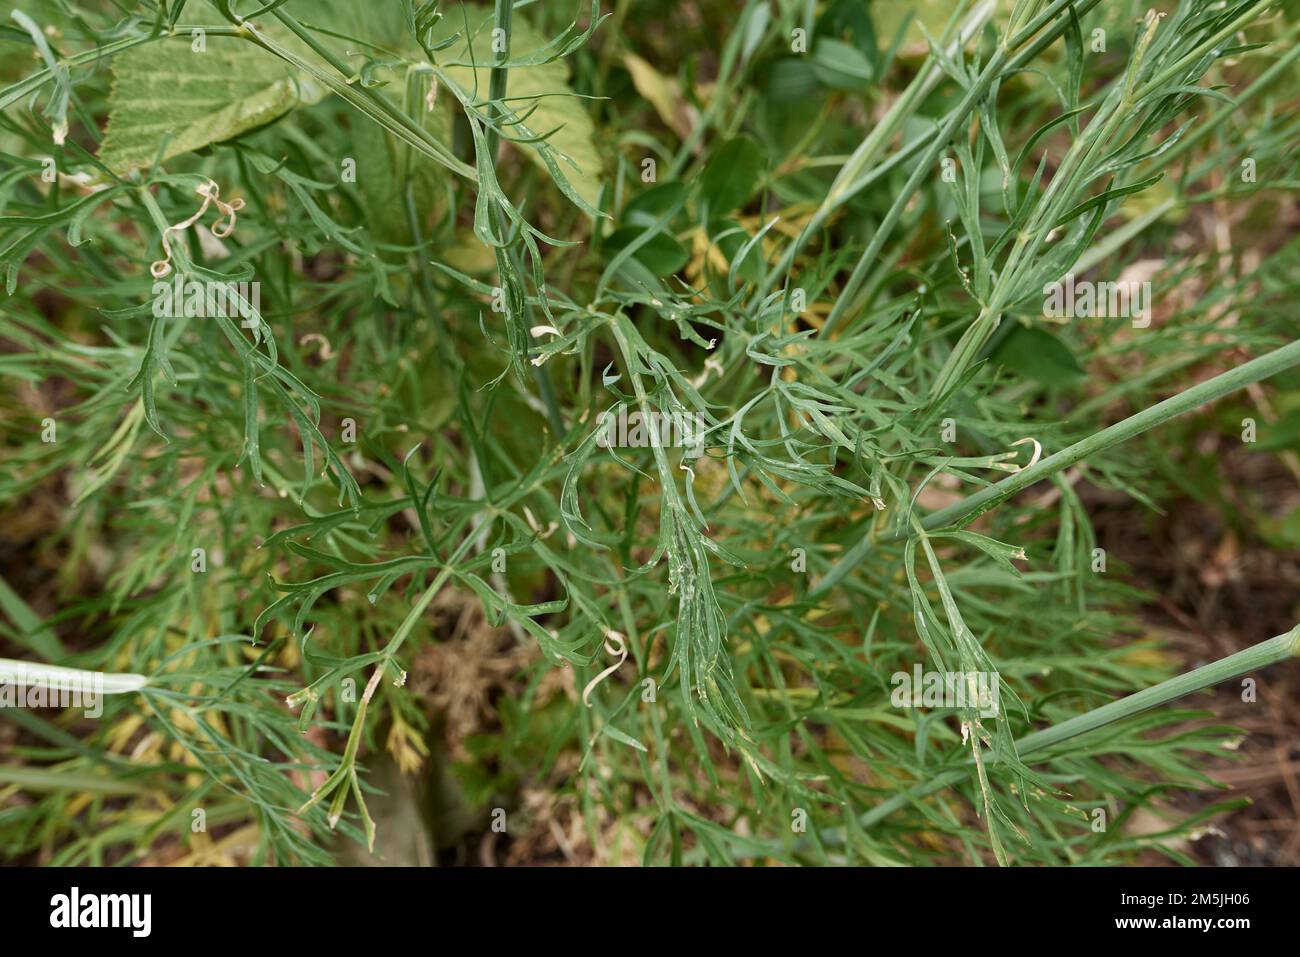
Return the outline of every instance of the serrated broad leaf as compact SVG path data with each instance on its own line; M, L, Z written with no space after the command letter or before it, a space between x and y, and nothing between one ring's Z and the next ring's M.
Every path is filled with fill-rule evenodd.
M191 43L165 40L136 47L118 54L113 61L114 80L109 98L109 122L98 158L119 175L153 163L162 137L171 134L160 157L162 161L232 138L273 121L296 106L320 101L326 90L298 74L276 57L243 39L210 35L203 53L192 50Z

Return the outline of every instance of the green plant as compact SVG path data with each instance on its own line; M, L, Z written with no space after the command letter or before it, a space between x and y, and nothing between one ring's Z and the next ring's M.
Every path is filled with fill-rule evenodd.
M1297 240L1283 232L1253 269L1229 254L1171 253L1154 277L1160 321L1137 327L1126 315L1055 324L1043 316L1044 287L1071 273L1110 277L1171 244L1186 217L1228 201L1266 209L1293 190L1297 115L1278 90L1295 72L1297 25L1262 0L1182 0L1162 14L1089 0L966 3L882 30L889 4L765 2L701 5L693 28L678 4L460 4L143 0L128 6L66 0L41 16L18 12L0 40L33 58L0 94L0 262L5 266L2 500L10 514L58 509L24 544L53 574L48 589L16 567L0 567L0 637L12 656L147 679L106 701L103 721L14 710L13 758L0 765L0 848L61 864L218 855L255 863L328 863L333 829L374 846L366 755L386 747L408 771L424 763L430 702L406 683L422 654L452 641L447 596L477 607L529 655L456 773L479 810L515 803L521 780L568 797L597 859L679 863L1124 862L1149 849L1188 862L1173 842L1222 804L1142 837L1118 825L1174 788L1198 787L1227 730L1157 705L1296 654L1296 631L1174 679L1132 614L1142 589L1095 568L1095 541L1080 480L1154 504L1163 494L1125 442L1266 378L1293 385L1300 354L1285 308L1296 291ZM1001 707L892 707L889 676L920 664L945 673L995 673ZM623 406L645 422L700 423L702 456L650 428L626 448L606 448L600 423ZM215 316L172 315L157 302L190 285L245 283ZM217 839L194 838L187 825L201 805ZM1120 819L1100 835L1089 823L1098 808ZM670 76L682 50L707 54ZM1232 180L1246 155L1259 180Z

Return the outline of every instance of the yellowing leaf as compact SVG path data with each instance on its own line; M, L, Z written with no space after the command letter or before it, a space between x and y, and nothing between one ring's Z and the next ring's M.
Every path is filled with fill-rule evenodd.
M623 58L624 64L628 70L637 91L651 104L662 121L679 136L686 137L691 131L691 109L682 99L679 86L675 80L664 76L645 60L628 52Z

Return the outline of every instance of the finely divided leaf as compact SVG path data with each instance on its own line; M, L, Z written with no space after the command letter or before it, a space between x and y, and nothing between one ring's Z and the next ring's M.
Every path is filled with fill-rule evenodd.
M509 106L521 117L527 116L526 127L536 135L550 134L545 141L562 156L556 158L561 171L575 190L590 205L597 206L602 182L602 163L594 139L594 127L583 100L573 95L568 79L568 66L561 59L542 64L510 67L508 75L507 96ZM477 91L480 100L487 99L492 62L490 10L477 17L469 10L470 32L473 36L473 66L445 66L450 63L467 64L472 60L463 36L442 53L441 62L453 81L469 92ZM519 61L551 42L519 16L512 23L510 61ZM444 17L434 31L435 43L466 30L459 11ZM545 170L546 165L538 150L525 144L521 148L530 161ZM519 126L507 126L505 135L515 138L527 138Z

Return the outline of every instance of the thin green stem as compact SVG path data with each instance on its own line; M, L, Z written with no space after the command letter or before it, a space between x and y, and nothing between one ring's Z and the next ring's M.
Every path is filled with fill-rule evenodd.
M879 123L875 124L843 166L817 211L786 250L775 268L771 270L755 293L752 303L760 301L778 279L787 273L808 239L820 229L834 212L896 163L911 155L937 136L937 128L908 143L887 162L868 171L896 132L945 75L930 54L927 68L919 71L901 95L895 100ZM947 48L948 56L956 56L963 44L983 26L992 12L992 4L985 3L976 8L963 24ZM950 38L945 35L940 42L948 43Z
M1165 422L1240 389L1300 364L1300 341L1295 341L1177 394L1096 433L1010 476L926 517L921 524L924 529L930 531L972 519L1031 485L1091 456L1143 433ZM822 595L844 578L870 551L873 543L865 537L835 564L810 592L810 598ZM907 536L895 533L887 537L885 541L897 541Z
M504 120L508 114L505 105L509 68L503 65L509 60L511 42L513 5L512 0L496 0L494 18L495 28L503 31L503 42L495 54L489 82L490 114L495 122L487 124L486 139L489 161L494 164L500 135L496 124ZM546 412L547 420L558 443L567 432L548 370L542 366L532 365L531 370ZM526 301L523 334L530 355L534 344L531 331L533 317ZM500 206L494 204L492 211L498 235L504 235L506 230ZM524 272L517 248L510 248L507 253L515 270L522 276Z
M1004 39L977 78L970 84L960 102L948 114L931 143L864 250L818 335L825 336L838 324L855 300L870 268L874 266L885 243L892 234L912 197L926 176L931 175L937 158L995 82L1007 74L1011 62L1019 62L1021 57L1012 60L1011 53L1030 41L1044 25L1054 18L1075 0L1055 0L1021 31L1009 39ZM1062 19L1044 39L1051 43L1066 27L1069 21ZM1032 48L1036 51L1046 44L1035 43ZM1082 6L1091 7L1093 2L1085 2Z
M495 28L502 31L504 42L494 56L494 64L490 72L489 95L491 102L489 106L495 119L499 122L505 118L504 100L507 90L508 68L503 65L508 62L512 31L513 0L495 0L495 9L494 18ZM491 124L486 132L490 155L495 156L498 139L498 129Z
M1016 742L1016 754L1022 759L1068 740L1171 702L1194 692L1300 655L1300 624L1289 632L1264 641L1234 654L1042 730L1030 733ZM882 820L895 811L923 797L962 781L969 775L969 767L974 767L973 759L967 760L969 766L947 771L894 796L859 817L859 825L868 827Z

